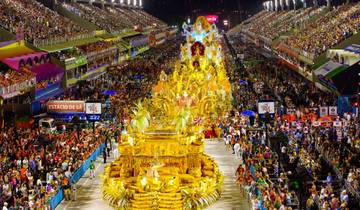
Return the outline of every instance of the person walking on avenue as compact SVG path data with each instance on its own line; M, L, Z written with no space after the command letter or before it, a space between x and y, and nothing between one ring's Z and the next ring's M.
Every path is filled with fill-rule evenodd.
M237 141L234 146L234 149L237 159L240 159L241 158L240 153L240 148L241 150L239 142Z
M107 156L106 147L103 151L103 155L104 163L106 163Z
M89 167L90 171L90 179L94 178L95 177L94 170L95 172L95 168L94 161L92 160Z
M62 187L64 191L65 199L65 200L69 201L70 199L70 189L71 185L70 187L70 182L68 178L66 177L65 176L62 183Z
M76 183L72 183L71 188L72 197L71 195L72 198L72 201L76 201L77 196L77 192Z

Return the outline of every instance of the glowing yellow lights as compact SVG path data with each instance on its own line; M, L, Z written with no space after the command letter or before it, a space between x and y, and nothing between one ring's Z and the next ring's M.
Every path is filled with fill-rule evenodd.
M147 178L144 176L141 180L140 182L142 186L146 186L147 182Z
M202 132L225 113L231 109L231 86L227 78L219 36L216 26L208 23L204 17L199 17L193 26L183 25L187 36L187 42L180 47L181 59L176 62L172 76L162 71L158 83L153 87L152 98L144 100L138 103L133 111L132 121L127 128L128 133L122 133L122 142L118 145L121 156L105 169L103 177L103 187L104 199L108 200L110 204L117 209L167 209L176 210L205 208L220 197L222 186L222 176L214 160L204 153L204 136Z

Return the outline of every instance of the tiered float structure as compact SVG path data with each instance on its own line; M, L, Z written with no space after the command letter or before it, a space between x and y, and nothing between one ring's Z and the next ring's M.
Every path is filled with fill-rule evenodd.
M137 209L141 210L160 209L201 209L216 201L221 194L222 182L222 176L215 161L204 153L204 140L203 129L210 123L215 121L231 108L231 88L227 77L222 53L220 37L215 25L209 24L204 17L199 17L192 27L184 24L183 28L187 38L186 43L181 46L181 57L177 62L172 76L162 72L159 83L153 88L152 98L143 100L135 106L133 119L127 128L127 134L122 136L119 148L121 156L105 169L103 176L103 186L104 198L109 201L110 205L117 209Z

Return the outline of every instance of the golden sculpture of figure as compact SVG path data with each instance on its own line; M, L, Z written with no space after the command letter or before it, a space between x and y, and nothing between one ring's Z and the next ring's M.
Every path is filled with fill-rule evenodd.
M204 137L201 131L213 123L231 109L231 87L228 80L216 27L208 23L205 17L199 17L191 28L184 23L185 33L187 37L186 43L180 47L181 58L175 64L173 74L168 76L163 70L160 75L158 83L154 86L151 99L144 100L137 104L132 116L131 125L119 146L122 155L111 165L107 167L104 173L103 184L104 198L117 209L124 209L128 206L135 210L146 209L157 209L160 205L162 209L183 210L191 198L195 199L193 208L199 209L207 207L198 205L202 200L196 200L198 194L214 198L220 198L222 176L216 165L215 161L204 153ZM217 199L212 199L209 203L213 202Z
M167 74L163 71L162 70L159 79L160 77L160 81L165 82L166 82L168 78Z

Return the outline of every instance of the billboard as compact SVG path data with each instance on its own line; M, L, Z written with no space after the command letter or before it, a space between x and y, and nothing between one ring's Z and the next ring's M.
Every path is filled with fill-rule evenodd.
M84 113L85 111L85 101L65 100L55 100L53 101L49 101L47 104L47 109L48 113Z
M101 120L102 108L102 104L98 102L87 102L85 106L86 106L85 109L86 117L88 121L93 122L99 121Z
M259 101L258 104L258 113L261 115L265 114L267 112L270 114L275 114L275 102L273 101Z
M212 23L217 23L219 18L218 15L209 15L205 16L205 17L209 23L214 24Z
M88 114L101 114L101 110L102 104L100 103L88 103L90 102L86 103L85 113Z

